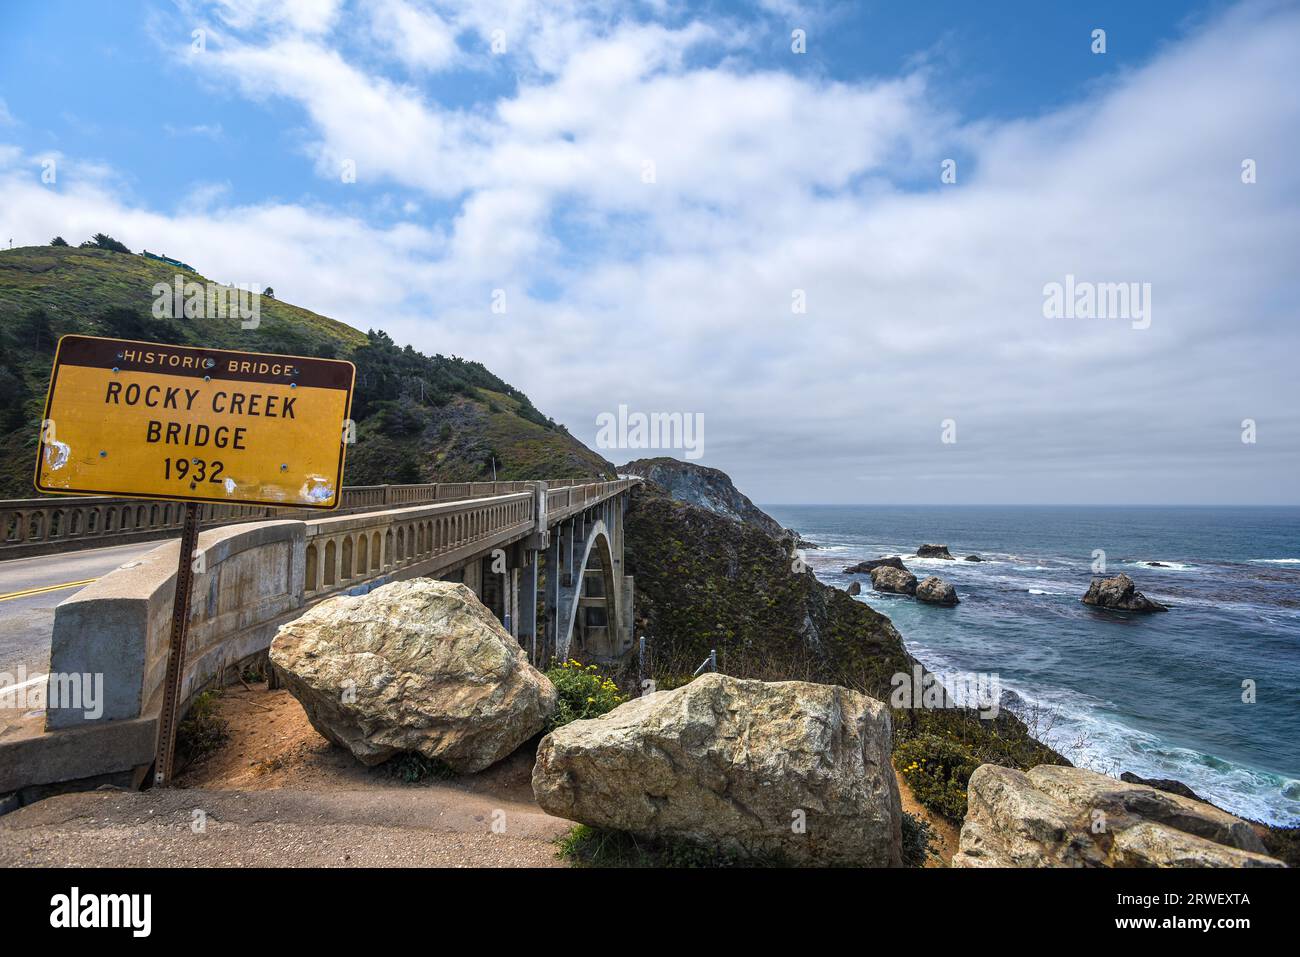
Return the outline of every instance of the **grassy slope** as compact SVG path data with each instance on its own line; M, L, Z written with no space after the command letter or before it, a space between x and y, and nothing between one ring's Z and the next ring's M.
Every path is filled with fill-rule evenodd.
M0 252L0 450L0 497L32 497L31 475L36 438L56 336L68 333L110 335L259 352L330 356L359 360L371 345L367 335L343 323L280 300L262 297L259 328L246 330L231 319L156 320L151 315L154 283L171 283L178 269L138 256L97 249L28 247ZM410 481L462 481L491 479L494 458L498 479L612 476L612 466L538 413L525 397L476 364L403 352L384 345L385 371L357 380L358 444L349 451L346 481L352 484ZM405 412L403 428L394 428L388 407L400 402ZM200 274L181 271L187 281L207 282ZM33 310L43 310L45 320L32 321Z

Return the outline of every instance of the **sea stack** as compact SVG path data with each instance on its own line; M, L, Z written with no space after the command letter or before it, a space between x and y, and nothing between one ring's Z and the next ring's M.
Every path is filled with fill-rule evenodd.
M917 577L909 572L889 566L882 565L871 570L872 588L877 591L913 596L917 588Z
M934 558L950 560L954 560L946 545L934 544L923 544L917 547L916 554L918 558Z
M1147 613L1168 611L1167 606L1148 598L1137 589L1132 579L1123 572L1110 578L1094 578L1082 600L1084 604L1103 608Z
M919 601L946 606L954 606L960 602L953 585L935 576L929 576L916 586L915 596Z

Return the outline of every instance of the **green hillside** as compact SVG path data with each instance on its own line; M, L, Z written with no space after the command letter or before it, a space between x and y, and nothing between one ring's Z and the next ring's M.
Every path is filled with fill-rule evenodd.
M153 285L172 282L179 272L188 281L207 283L202 275L138 255L105 249L52 246L0 250L0 497L35 496L31 481L36 442L55 344L61 334L76 333L261 352L349 359L358 366L353 414L359 438L348 454L345 481L350 484L491 480L494 460L498 480L614 476L613 466L536 409L526 395L495 376L480 363L439 355L430 357L396 344L382 331L361 332L345 324L277 299L262 296L258 329L241 329L238 319L155 319Z

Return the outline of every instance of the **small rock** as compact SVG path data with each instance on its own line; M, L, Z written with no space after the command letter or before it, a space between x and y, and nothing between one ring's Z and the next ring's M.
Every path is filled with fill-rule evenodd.
M915 595L917 587L917 577L909 572L900 570L891 566L881 566L875 568L871 572L872 588L877 591L900 594L911 596Z
M1131 772L1123 772L1120 776L1120 780L1129 783L1147 786L1199 801L1204 801L1189 786L1175 779L1145 779Z
M964 560L968 562L983 562L983 559L979 555L975 554L967 555Z
M855 565L844 568L842 573L849 574L868 574L878 567L891 567L904 572L908 571L900 556L890 556L878 559L863 561Z
M851 596L856 596L860 594L861 590L861 583L858 581L852 581L846 589L847 594Z
M919 583L915 589L915 596L918 600L934 604L949 606L956 605L959 601L957 594L953 585L935 576L930 576Z
M1134 582L1124 572L1109 578L1094 578L1081 602L1086 604L1103 608L1141 612L1163 612L1169 610L1166 606L1148 598L1136 589Z

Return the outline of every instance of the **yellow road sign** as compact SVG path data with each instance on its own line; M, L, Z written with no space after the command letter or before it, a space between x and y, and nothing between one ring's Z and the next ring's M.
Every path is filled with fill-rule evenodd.
M344 467L344 426L350 411L355 368L349 361L272 355L74 335L59 340L47 398L34 483L41 492L331 509L338 507Z

